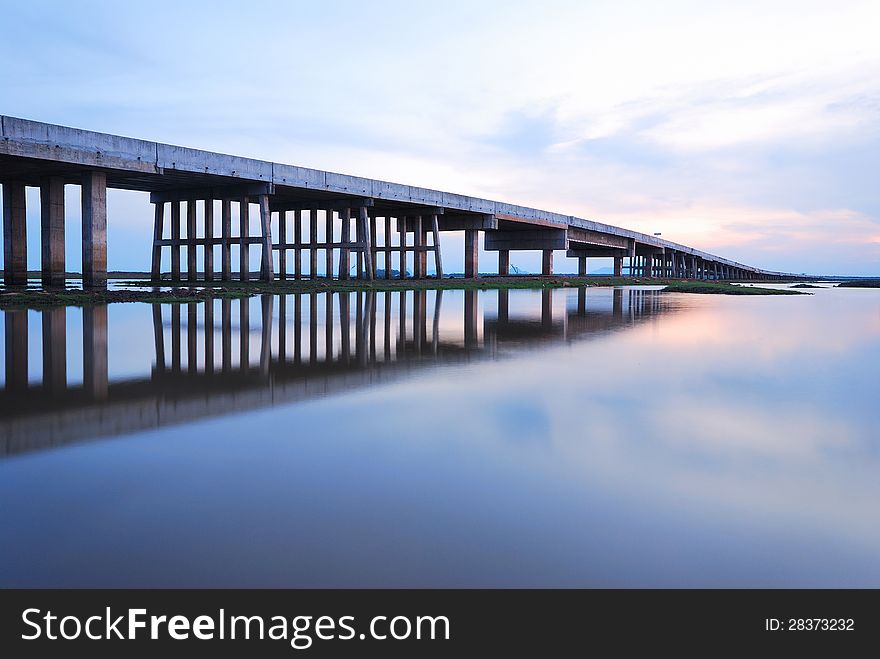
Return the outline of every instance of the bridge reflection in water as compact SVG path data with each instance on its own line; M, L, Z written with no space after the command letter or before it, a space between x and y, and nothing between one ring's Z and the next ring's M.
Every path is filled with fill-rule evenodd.
M71 443L151 429L198 419L306 400L400 379L433 366L507 357L521 350L552 344L578 341L635 325L672 308L667 297L655 290L637 289L584 288L535 291L401 291L264 295L257 299L216 299L209 302L152 305L155 362L149 375L110 381L108 374L108 307L84 307L82 335L83 376L81 385L68 383L67 308L40 310L42 337L42 379L34 384L28 377L28 311L5 310L5 383L0 395L0 456L9 456ZM540 314L532 300L541 297Z

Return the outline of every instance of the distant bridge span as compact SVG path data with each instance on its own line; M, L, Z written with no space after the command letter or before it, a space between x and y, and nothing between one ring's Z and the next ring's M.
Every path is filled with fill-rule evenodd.
M478 232L484 232L484 249L499 252L499 274L508 275L511 250L542 250L544 275L552 274L554 250L562 250L579 260L579 274L586 274L587 257L613 257L615 275L711 279L793 279L797 275L760 269L656 237L599 222L521 206L418 187L88 131L0 115L0 180L3 184L4 275L6 284L22 284L27 278L26 211L25 186L38 186L41 191L41 268L44 284L63 283L65 270L64 184L82 185L83 285L106 286L106 187L149 192L155 208L152 247L152 276L177 281L249 279L251 247L258 251L260 278L350 277L352 254L356 259L355 276L371 279L379 275L391 278L393 271L419 278L426 277L428 254L433 255L435 272L442 276L441 231L465 231L465 277L478 277ZM251 236L250 206L259 206L259 230ZM239 255L237 273L232 271L233 247ZM163 275L163 257L170 258L170 272Z

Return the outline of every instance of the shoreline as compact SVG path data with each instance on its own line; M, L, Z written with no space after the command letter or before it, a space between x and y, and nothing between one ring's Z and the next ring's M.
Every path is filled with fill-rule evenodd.
M488 276L475 279L452 278L432 279L329 280L325 279L276 280L272 282L250 281L195 282L191 285L170 286L170 281L151 288L151 281L126 278L114 280L120 286L131 288L143 288L149 290L116 290L46 289L38 288L17 290L5 288L0 293L0 309L15 308L41 308L57 306L88 306L117 303L190 303L219 298L241 298L264 294L281 294L370 291L389 292L404 290L441 290L548 289L582 287L645 286L665 287L664 291L685 293L755 295L799 294L799 291L740 286L728 281L722 282L623 277L537 276Z

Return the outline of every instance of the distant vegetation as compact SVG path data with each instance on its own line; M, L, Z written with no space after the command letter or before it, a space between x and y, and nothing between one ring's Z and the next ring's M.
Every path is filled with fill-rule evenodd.
M675 281L667 285L662 291L666 292L708 294L739 295L799 295L808 294L793 290L733 285L729 283L715 282L685 281Z
M828 288L826 287L812 284L804 283L800 283L792 286L792 288L815 289Z
M869 279L864 280L857 280L842 282L837 285L839 287L864 288L880 288L880 279Z

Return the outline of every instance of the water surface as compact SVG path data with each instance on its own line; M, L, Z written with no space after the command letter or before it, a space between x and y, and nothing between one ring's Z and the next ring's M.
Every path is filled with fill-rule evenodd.
M626 586L880 586L880 410L880 290L817 289L812 296L740 297L664 294L647 288L545 290L277 296L185 305L118 304L102 308L4 312L4 383L0 400L0 586Z

